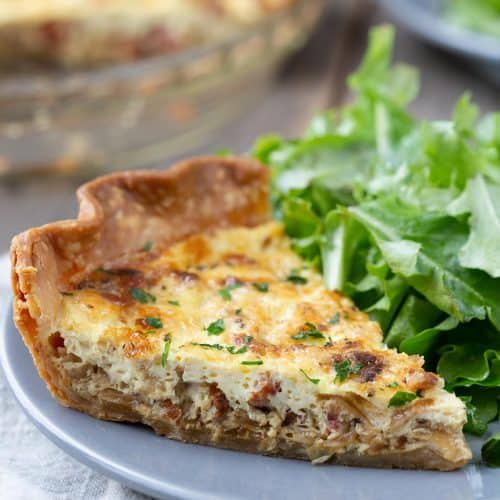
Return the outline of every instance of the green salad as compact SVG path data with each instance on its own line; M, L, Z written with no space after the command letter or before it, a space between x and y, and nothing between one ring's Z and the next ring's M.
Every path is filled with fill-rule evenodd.
M446 5L445 12L448 19L453 23L463 28L493 36L500 37L500 0L449 0Z
M497 418L500 392L500 113L489 114L479 119L479 113L466 92L457 102L450 121L425 121L417 119L407 111L407 106L418 93L418 74L415 68L401 64L391 65L394 31L389 25L372 29L368 50L358 70L348 78L348 85L356 95L352 103L340 109L332 109L314 117L303 137L291 141L273 134L260 138L254 146L253 155L272 168L273 202L276 217L282 220L296 252L320 269L329 288L341 290L383 327L386 344L406 353L424 355L427 369L434 370L444 378L447 389L456 393L466 403L468 418L464 430L475 435L485 434L489 422ZM489 441L486 454L490 464L500 460L500 450L496 442Z

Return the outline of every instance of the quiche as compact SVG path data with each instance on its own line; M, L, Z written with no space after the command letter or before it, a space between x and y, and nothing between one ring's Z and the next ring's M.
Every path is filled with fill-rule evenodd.
M348 298L325 287L318 271L304 264L293 251L280 223L270 219L267 169L249 159L206 157L183 162L163 172L130 172L101 177L79 189L80 211L78 218L32 229L17 236L12 243L12 271L15 321L39 372L55 398L63 405L105 420L140 422L152 427L158 434L183 441L264 454L352 465L449 470L463 466L472 457L461 430L467 416L462 401L444 389L440 377L424 370L422 357L406 355L384 345L380 326L358 310Z
M113 62L123 62L155 54L173 52L190 46L221 41L273 13L293 4L294 0L91 0L0 0L0 66L8 67L29 61L72 67L88 67Z

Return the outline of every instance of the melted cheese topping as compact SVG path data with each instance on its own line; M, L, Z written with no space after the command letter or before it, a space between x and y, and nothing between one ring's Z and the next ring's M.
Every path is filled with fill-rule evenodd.
M386 409L390 398L398 391L416 392L431 397L438 390L441 403L450 408L441 414L462 419L463 412L457 399L441 390L442 383L435 375L422 371L422 358L399 353L384 346L379 326L356 308L348 298L337 292L326 289L318 272L304 264L292 250L280 224L272 222L254 228L237 228L220 230L212 234L198 234L161 251L153 247L127 269L97 269L71 294L63 294L64 312L60 318L59 330L64 339L66 349L84 360L102 367L116 384L123 384L134 392L148 391L153 399L165 396L178 381L180 367L184 382L218 383L232 404L246 406L263 376L271 374L283 389L273 396L273 405L283 410L309 407L322 395L353 393L370 400L372 406ZM142 373L147 370L159 383L148 386Z

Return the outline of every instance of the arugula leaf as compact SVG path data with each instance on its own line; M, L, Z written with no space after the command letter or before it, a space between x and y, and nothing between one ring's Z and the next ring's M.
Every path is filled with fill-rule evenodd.
M477 31L491 36L498 37L500 33L500 5L497 0L476 0L472 2L468 0L455 0L445 4L446 9L445 12L449 20L460 27L468 30Z
M443 319L443 312L429 302L411 293L406 298L398 313L389 329L385 338L386 344L391 347L396 347L401 351L411 354L417 354L429 356L432 351L439 343L441 333L457 327L458 321L454 318L447 318Z
M433 361L437 353L436 349L439 345L444 332L453 331L459 324L458 320L452 317L448 317L435 326L425 329L411 337L404 339L399 345L398 349L402 352L409 354L416 354L424 356L427 362ZM430 366L428 362L426 366Z
M467 422L464 427L464 431L478 436L482 435L486 432L488 423L495 419L498 414L498 403L499 389L485 389L473 386L469 388L460 389L459 394L460 399L465 403L467 414Z
M404 352L425 355L426 367L437 370L445 380L447 389L455 391L467 405L468 419L465 430L479 434L497 412L500 378L500 113L491 113L478 120L479 112L467 92L458 100L450 120L429 121L417 120L406 108L418 91L418 75L412 67L391 64L394 33L392 27L382 26L371 30L368 49L359 69L347 80L355 98L344 108L324 111L313 118L303 137L289 140L273 135L259 139L252 154L270 167L272 180L271 197L275 216L282 221L295 253L322 272L326 287L343 291L383 329L387 344ZM357 368L345 361L338 366L336 381L344 380ZM399 392L394 395L391 406L406 404L418 396L412 393ZM297 340L320 338L315 329L308 327L296 333Z
M458 251L464 244L467 234L467 226L448 216L433 212L424 213L391 197L363 204L349 209L350 213L369 231L380 249L386 261L394 273L402 278L440 309L461 321L469 321L475 318L482 319L489 318L496 327L500 329L500 288L495 280L480 271L464 269L460 264L457 257Z
M325 284L329 289L343 289L352 270L354 257L362 244L367 241L367 234L358 222L354 218L350 217L347 209L340 209L332 211L325 217L325 239L321 249L322 260L323 264L323 273Z
M493 467L500 467L500 433L496 433L488 439L482 447L481 452L482 459L488 466Z
M465 405L466 409L467 421L463 428L463 431L477 436L481 436L486 432L487 428L487 424L482 419L478 417L476 407L472 404L470 396L459 396L459 397Z
M486 181L483 176L479 175L469 180L465 192L460 198L462 205L454 204L454 212L467 212L471 214L470 221L470 233L466 243L462 247L459 252L459 260L461 265L466 268L480 269L486 272L491 276L496 278L500 277L500 186Z
M486 322L475 321L468 324L461 325L449 336L448 341L439 350L441 356L437 365L437 371L445 380L448 387L452 389L461 386L479 385L485 387L500 387L500 338L494 328Z

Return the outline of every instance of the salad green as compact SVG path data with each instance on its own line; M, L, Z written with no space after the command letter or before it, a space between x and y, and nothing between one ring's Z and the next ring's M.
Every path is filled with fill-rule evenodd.
M500 37L500 0L448 0L445 9L445 13L450 21L464 28L493 36Z
M314 117L303 137L290 141L273 134L258 139L252 154L272 169L272 199L276 217L281 219L297 253L321 270L327 287L343 290L362 309L381 324L387 345L408 353L424 355L427 369L435 370L444 378L447 389L456 393L467 405L468 421L464 430L479 435L486 432L488 423L497 418L500 393L500 113L492 113L481 118L468 93L459 98L450 121L426 121L415 118L406 108L418 92L418 74L414 68L401 64L391 65L394 30L389 25L372 29L368 49L358 70L348 78L348 83L355 96L352 103L340 109L329 110Z

